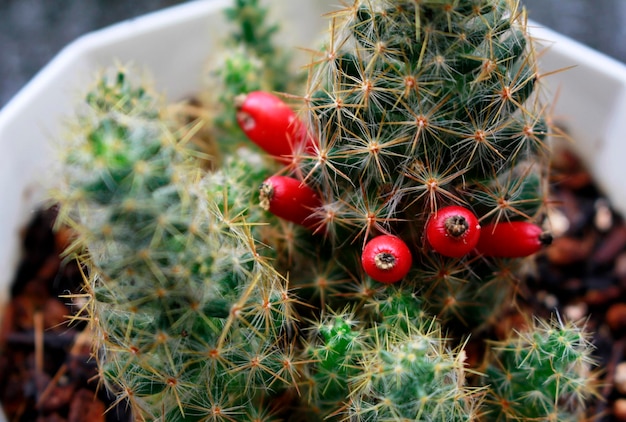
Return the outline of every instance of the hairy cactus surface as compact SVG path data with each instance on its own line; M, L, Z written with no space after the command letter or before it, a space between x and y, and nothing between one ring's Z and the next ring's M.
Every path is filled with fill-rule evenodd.
M303 154L296 172L307 184L320 190L325 204L318 211L327 236L338 250L349 244L360 246L374 236L385 233L401 236L411 247L425 271L418 271L406 279L431 291L424 305L444 318L457 315L456 320L472 326L480 325L487 315L477 315L472 305L490 303L495 311L507 284L495 280L492 265L484 265L471 256L451 261L436 254L425 239L424 226L445 205L459 205L474 211L481 224L518 220L541 223L546 194L547 127L543 109L534 93L538 78L535 55L525 30L524 14L510 1L380 1L362 0L331 15L330 39L310 70L310 78L304 98L307 104L305 116L320 142L316 154Z
M485 372L486 380L491 385L487 399L491 411L486 420L500 421L517 420L575 421L584 419L584 403L596 393L588 387L595 374L589 370L593 362L590 351L588 335L571 323L555 320L550 323L539 320L529 331L520 333L504 341L497 342L493 346L495 357Z
M246 214L250 199L251 166L241 159L227 164L219 171L202 175L195 167L184 145L189 133L172 132L161 114L158 101L141 87L134 86L122 69L112 76L105 74L86 98L86 109L80 120L75 147L66 151L67 191L61 197L63 221L76 230L79 253L88 253L90 310L98 336L98 357L103 378L109 389L129 401L137 418L169 420L210 419L218 415L234 415L242 420L253 420L252 415L267 405L265 398L295 382L291 369L293 356L283 346L285 334L294 322L291 299L285 281L259 253Z
M438 420L461 421L473 420L477 417L481 400L480 389L467 385L465 378L464 354L461 349L451 350L448 341L444 337L439 322L420 311L419 298L397 289L384 297L378 297L371 313L379 322L358 320L354 311L327 314L319 323L313 325L313 337L305 350L315 364L310 367L306 394L315 411L326 419L341 416L340 420L376 421L383 420Z
M157 97L123 68L104 73L86 97L64 154L64 187L54 196L61 204L60 220L74 228L78 237L67 253L80 256L85 268L89 317L97 333L95 352L106 388L130 404L137 419L224 421L386 421L573 420L584 413L586 400L594 395L592 349L583 330L570 322L541 320L496 342L494 326L504 307L513 307L523 278L518 272L527 256L540 250L549 237L543 230L547 193L548 127L540 92L535 53L525 27L525 14L513 0L356 0L329 15L329 37L308 68L308 81L298 88L299 75L279 76L286 56L271 44L276 27L265 25L265 11L256 0L237 0L228 17L241 25L212 74L210 97L200 95L211 119L184 124L172 119ZM193 141L204 123L210 148L197 149ZM288 106L301 99L299 114Z

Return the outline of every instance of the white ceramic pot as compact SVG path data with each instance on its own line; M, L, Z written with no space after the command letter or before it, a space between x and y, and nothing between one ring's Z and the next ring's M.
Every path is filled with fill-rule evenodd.
M75 102L98 69L116 62L131 63L149 72L157 89L173 101L193 94L202 88L203 71L227 29L222 10L233 0L197 0L115 25L82 37L65 48L22 89L0 112L0 320L19 257L20 233L55 182L55 155L52 145L62 137L63 120L72 114ZM531 23L531 32L540 44L542 73L551 74L543 79L547 98L556 97L553 113L555 119L567 127L578 150L598 183L622 214L626 214L626 166L623 162L626 150L626 143L622 138L626 132L626 66L559 34ZM333 8L338 2L334 0L266 0L274 4L272 9L288 37L283 42L294 47L309 45L325 27L322 12ZM550 73L568 67L564 72ZM4 419L0 408L0 422Z
M30 220L49 189L54 186L54 145L62 136L65 119L72 114L78 98L89 85L98 69L117 63L131 63L138 68L146 71L158 91L173 101L192 95L202 89L204 76L211 54L225 37L229 29L223 13L224 8L232 4L232 0L197 0L116 24L81 37L66 47L25 86L0 112L0 214L0 311L4 308L20 253L20 231ZM319 36L325 22L322 16L333 0L278 0L280 7L272 7L272 21L280 22L284 32L291 34L279 41L287 46L295 48L310 44L310 40Z
M75 101L98 69L118 61L122 63L131 62L150 73L157 89L174 101L202 89L202 75L213 48L222 39L227 29L222 11L232 0L206 0L191 2L118 24L79 38L63 50L0 111L0 232L0 310L6 301L19 254L20 231L30 219L48 189L54 185L54 142L61 138L64 118L72 114ZM622 162L626 145L621 138L626 131L626 66L556 33L531 23L532 33L545 51L541 58L541 66L544 72L575 66L571 69L545 78L548 96L559 93L553 114L568 127L579 150L602 188L608 192L618 210L626 214L626 165ZM293 46L309 46L325 27L322 12L333 8L338 2L333 0L273 0L273 9L289 37L284 43Z

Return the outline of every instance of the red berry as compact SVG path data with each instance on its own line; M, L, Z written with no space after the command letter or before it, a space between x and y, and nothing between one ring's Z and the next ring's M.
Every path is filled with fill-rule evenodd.
M444 256L457 258L465 255L472 251L478 243L481 231L481 227L475 214L468 209L460 206L447 206L439 209L429 217L425 229L426 238L431 247L437 252Z
M402 279L409 271L412 264L412 256L408 247L404 241L397 237L392 235L380 235L370 240L365 246L363 250L361 259L364 270L374 280L384 283L394 283Z
M290 177L278 175L274 175L265 180L260 187L260 204L262 208L283 219L311 228L318 224L318 220L311 215L322 205L319 197L316 192L301 181L297 179Z
M509 221L487 224L483 229L476 249L478 253L491 257L512 258L525 257L533 254L539 251L543 246L551 243L552 237L549 233L545 233L541 227L530 222L518 221L509 222Z
M273 156L278 160L287 163L291 161L292 157L296 154L304 152L311 154L315 152L314 141L305 126L290 107L278 97L265 91L254 91L235 98L235 105L237 109L236 118L239 125L249 139L269 154Z

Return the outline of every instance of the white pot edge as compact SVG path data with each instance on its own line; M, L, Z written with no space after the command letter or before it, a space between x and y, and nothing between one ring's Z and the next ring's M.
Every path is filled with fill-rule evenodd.
M19 254L20 231L31 218L50 181L43 170L49 168L53 155L50 140L58 137L63 117L70 114L75 100L80 91L101 66L111 64L115 58L123 63L131 61L149 70L158 89L162 89L168 97L175 99L196 92L202 85L201 74L213 44L207 40L216 39L225 29L220 9L230 4L230 0L197 0L140 17L83 36L66 47L23 88L0 112L0 193L2 197L0 212L0 309L4 309ZM547 49L541 60L541 66L546 72L574 65L573 69L546 78L550 92L561 92L553 112L556 118L564 121L577 141L576 146L602 188L606 191L617 209L626 216L626 165L622 164L626 142L622 142L622 134L626 133L626 66L575 41L530 22L531 34ZM320 15L319 11L335 4L332 0L324 5L312 0L301 0L289 4L285 13L291 13L289 23L300 30L302 36L293 40L294 45L304 45L306 35L315 37L324 22L310 17ZM164 62L162 53L165 49L170 54ZM183 60L186 66L178 65Z
M60 138L64 118L71 115L78 99L100 69L118 62L124 64L130 63L140 69L145 69L156 89L172 101L197 93L204 85L203 79L212 48L225 36L228 27L223 15L223 9L232 4L232 0L195 0L115 24L82 36L64 48L26 85L0 110L0 187L0 305L1 311L9 297L10 287L20 253L21 231L29 221L52 185L49 169L53 167L54 159L53 141ZM271 10L273 21L287 22L285 31L298 29L298 35L280 41L289 46L303 46L306 40L319 35L323 20L321 16L333 0L293 0L277 10Z

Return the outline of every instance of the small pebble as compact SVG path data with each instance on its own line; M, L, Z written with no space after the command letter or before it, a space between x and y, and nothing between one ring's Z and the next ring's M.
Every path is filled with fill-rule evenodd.
M574 190L581 190L591 185L593 181L591 175L586 170L582 170L574 173L571 173L562 178L559 182L561 187L565 187Z
M551 167L556 171L569 174L580 170L583 166L577 154L573 152L570 146L556 140L555 139L553 146L553 152L551 155ZM567 132L567 129L562 128L563 132ZM560 126L558 122L556 126Z
M570 321L581 321L587 316L588 308L587 304L584 302L578 302L573 304L567 305L563 308L563 313L566 319Z
M614 265L614 274L619 278L626 278L626 252L622 252L616 257Z
M556 202L562 204L560 209L567 219L569 224L568 232L576 232L587 226L589 219L589 212L594 210L588 210L584 201L583 201L572 192L568 190L564 190L559 192L557 197L555 199Z
M39 401L38 406L43 412L52 412L56 410L61 410L70 403L74 395L76 389L76 385L72 383L64 385L55 385L49 388L51 389L44 399Z
M68 422L80 422L84 421L101 422L105 422L106 408L104 403L94 396L92 391L85 389L79 389L73 397L70 407L68 418Z
M613 405L613 415L616 421L626 421L626 399L622 398L616 399Z
M614 385L616 390L622 395L626 395L626 362L622 362L616 366L614 377Z
M563 237L555 238L550 246L545 251L547 258L552 264L561 266L568 265L587 259L594 245L594 239L590 237L586 237L582 239L578 239L573 237L565 236Z
M591 257L592 262L599 264L603 264L608 263L616 259L619 254L626 248L626 227L624 224L620 224L607 233L600 245Z
M561 283L561 290L570 294L579 294L585 291L585 285L582 279L578 278L569 278Z
M570 227L570 222L566 215L559 209L555 207L550 207L547 213L546 220L544 225L544 229L550 232L555 238L559 238L567 233Z
M65 226L57 229L55 233L55 249L58 254L65 252L68 247L72 244L76 237L76 233L71 229Z
M611 330L617 337L621 337L626 331L626 303L617 303L610 306L606 313L606 322Z
M537 293L537 298L539 302L543 304L546 309L555 309L559 306L559 301L557 297L553 294L549 293L545 291L540 291L538 292Z
M59 413L55 412L47 415L40 415L36 420L36 422L67 422L67 418L62 417Z
M599 231L603 232L607 232L612 228L613 224L613 214L608 202L605 198L599 198L595 203L594 225Z
M620 298L622 295L622 289L618 286L609 285L607 286L601 286L597 288L590 288L584 296L584 300L591 306L598 306L607 305L608 303ZM594 282L593 280L587 283L593 286Z

